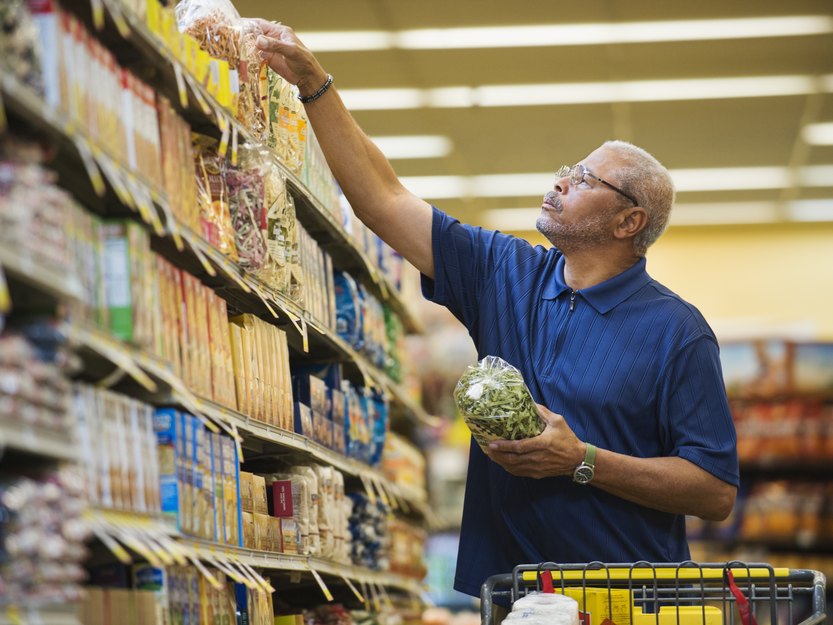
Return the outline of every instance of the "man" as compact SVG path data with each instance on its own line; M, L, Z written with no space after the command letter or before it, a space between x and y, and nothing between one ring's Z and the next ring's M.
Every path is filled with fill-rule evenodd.
M665 229L674 194L668 171L644 150L623 142L607 142L574 167L561 169L545 198L536 227L557 249L546 250L506 235L463 225L406 191L387 161L359 128L342 103L328 75L290 28L261 21L264 34L257 42L265 60L307 98L306 112L335 176L360 219L421 271L425 296L448 307L467 327L480 356L498 355L521 370L547 428L536 439L494 442L486 454L472 444L455 588L475 596L488 575L509 572L517 564L545 561L578 562L682 561L688 559L684 514L717 521L727 517L734 504L738 479L735 433L725 394L714 335L697 310L648 276L643 254Z

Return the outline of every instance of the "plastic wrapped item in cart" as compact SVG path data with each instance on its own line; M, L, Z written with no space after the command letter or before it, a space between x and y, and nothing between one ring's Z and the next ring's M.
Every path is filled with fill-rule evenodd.
M526 625L579 625L578 604L576 600L561 594L549 594L536 592L519 599L512 605L512 610L502 622L507 623L516 623Z
M538 414L537 408L519 370L500 358L488 355L475 365L468 367L460 379L453 393L456 405L478 444L484 449L491 442L499 439L516 440L538 436L545 427Z

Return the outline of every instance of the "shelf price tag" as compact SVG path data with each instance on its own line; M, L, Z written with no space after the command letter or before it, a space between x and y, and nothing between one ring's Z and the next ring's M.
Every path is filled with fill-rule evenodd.
M188 553L186 557L198 570L206 579L212 587L214 589L218 591L223 590L223 586L219 582L208 570L197 557L190 553Z
M366 474L362 472L359 476L369 500L372 505L375 505L377 500L375 492L370 483Z
M230 136L231 124L225 115L219 114L218 117L218 121L221 132L221 136L218 151L219 155L223 158L225 158L228 150Z
M189 105L187 88L182 67L177 61L172 60L172 66L174 70L177 86L180 105L184 108L186 111Z
M91 528L96 537L103 543L117 559L120 562L125 565L130 565L133 561L129 553L105 531L96 523L92 523Z
M104 8L102 0L91 0L92 16L94 28L98 31L102 31L105 25L105 21Z
M6 114L5 107L1 93L0 96L0 133L3 133L6 129L8 125L7 115Z
M26 625L22 617L19 609L16 605L12 604L7 606L5 611L8 622L12 625Z
M12 303L7 281L5 275L5 274L0 266L0 314L7 314L11 311ZM0 329L2 329L1 325Z
M77 134L73 136L73 141L78 151L96 195L103 197L106 192L106 187L101 173L93 157L91 149L85 138Z
M358 600L363 603L366 603L366 599L359 591L349 578L343 575L342 574L342 579L353 593Z
M311 573L318 584L328 602L333 602L333 596L320 574L313 568L309 567Z

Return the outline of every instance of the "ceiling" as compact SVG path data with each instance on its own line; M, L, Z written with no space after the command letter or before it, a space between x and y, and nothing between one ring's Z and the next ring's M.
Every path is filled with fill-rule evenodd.
M542 46L496 47L504 31L482 32L477 48L414 49L394 46L383 49L318 52L318 57L348 101L386 107L402 96L422 98L424 105L390 110L354 110L354 117L370 136L437 135L449 138L452 149L443 157L393 160L393 165L408 187L462 220L518 232L530 230L555 168L581 159L607 138L630 140L654 153L672 172L679 189L672 225L798 221L833 221L833 145L812 145L801 138L806 124L833 121L833 4L829 0L657 2L653 0L546 1L400 0L234 0L243 16L260 16L288 24L313 45L325 31L372 31L359 37L360 46L372 47L377 35L419 29L548 25L557 27ZM719 22L691 25L683 21L773 17L776 29L791 24L790 16L818 16L813 34L733 38L745 24ZM565 39L583 34L587 24L616 25L617 41L565 45ZM621 28L649 21L647 39L671 39L680 26L695 32L676 41L622 42ZM510 86L503 89L432 91L442 87ZM411 89L404 95L361 92L368 89ZM460 42L455 33L443 33L439 41ZM514 104L532 97L544 104ZM538 174L520 179L506 174ZM768 77L763 85L749 81ZM535 33L521 39L527 45Z

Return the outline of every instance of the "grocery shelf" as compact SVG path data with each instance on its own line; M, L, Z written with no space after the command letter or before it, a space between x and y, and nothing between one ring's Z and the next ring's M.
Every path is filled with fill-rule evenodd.
M10 278L23 282L28 286L37 288L48 296L58 299L80 299L82 290L80 284L75 276L61 275L59 268L44 262L38 258L37 254L23 247L18 243L5 242L0 247L0 266Z
M238 561L256 569L317 574L361 584L367 584L404 591L419 596L424 592L424 586L417 580L393 573L373 570L314 557L269 552L218 544L203 540L183 538L180 542L192 549L200 557L204 556L234 562Z
M108 42L108 46L126 67L136 67L141 75L147 76L152 67L151 82L165 95L195 130L218 137L223 133L221 127L227 127L232 135L232 143L258 143L244 127L231 116L148 28L144 23L128 10L122 10L117 3L107 2L105 8L111 18L106 27L99 35ZM312 193L299 177L289 170L273 150L269 150L273 161L287 179L295 195L297 216L303 225L331 256L337 268L353 273L380 300L389 303L410 333L421 333L424 328L390 282L354 243L337 218ZM69 7L90 26L92 21L90 6ZM116 26L119 22L125 30L121 33Z
M336 357L344 364L355 365L365 382L384 390L393 401L399 415L433 427L439 423L439 419L428 414L382 371L370 363L330 330L311 317L307 311L247 273L171 215L165 197L110 159L110 175L130 180L133 188L141 190L143 195L153 199L153 206L139 212L157 234L163 234L170 242L164 256L193 274L204 273L200 278L212 287L222 289L221 293L243 312L254 312L278 320L283 313L282 323L296 339L293 346L299 351L309 352L310 347L319 349L317 356ZM36 122L38 128L74 147L76 151L80 149L74 139L85 142L90 150L94 148L83 134L45 106L36 94L9 77L3 77L2 86L4 95ZM40 267L26 256L8 249L0 250L0 264L14 274L19 273L49 291L67 296L80 297L80 286L74 277L58 275L56 271ZM331 234L341 237L331 249L361 258L361 253L349 243L345 232L332 224ZM318 214L322 222L334 219L321 206ZM372 264L363 260L366 272L373 271ZM97 149L93 151L103 158L107 156ZM316 331L308 334L307 327ZM185 255L192 255L185 263ZM316 201L308 196L310 204Z
M0 416L0 450L9 449L58 460L74 461L78 459L77 448L69 433L57 431L47 428L10 420Z
M89 350L117 366L144 388L140 398L159 404L176 404L219 425L234 437L240 432L259 440L276 444L285 449L301 453L338 469L344 473L361 479L374 496L389 497L392 505L401 508L406 512L417 512L425 518L429 513L426 494L409 491L389 481L380 471L353 459L342 455L303 436L254 419L241 413L191 393L164 362L153 356L102 333L77 326L67 325L65 331L70 344L77 349Z
M4 607L0 605L0 625L82 625L74 608L63 604L62 605L40 606L22 606L12 605Z

